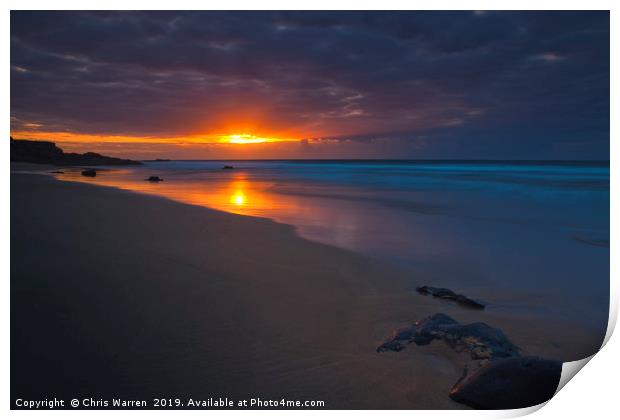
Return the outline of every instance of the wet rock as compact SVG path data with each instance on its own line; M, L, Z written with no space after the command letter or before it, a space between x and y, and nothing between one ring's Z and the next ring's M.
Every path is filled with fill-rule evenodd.
M384 343L375 350L378 352L382 352L391 351L398 352L404 349L407 346L403 345L400 341L395 340L391 340Z
M454 295L454 294L451 290L444 288L437 288L429 286L420 286L422 287L417 287L416 290L421 294L425 295L429 295L429 294L435 297L443 297L449 295Z
M413 342L419 345L425 345L430 343L434 339L440 339L444 336L446 331L454 326L459 326L458 322L452 318L442 313L436 314L414 323L415 332L410 341L408 342Z
M484 309L486 305L483 303L460 294L457 294L451 290L446 288L439 288L428 286L422 286L415 288L419 293L425 295L430 295L437 298L452 300L464 306L476 309Z
M439 313L416 322L411 326L394 331L390 339L377 348L378 352L403 350L408 344L425 345L435 340L442 340L455 351L468 353L473 361L466 363L463 375L450 390L450 397L455 401L479 409L509 409L522 408L540 404L552 398L559 383L562 366L562 362L531 356L522 356L519 350L502 331L481 322L463 325L445 314Z
M234 167L229 165L226 165L221 169L228 170L234 169Z
M485 304L481 302L467 297L463 295L457 295L455 300L460 304L466 306L476 309L484 309L486 305Z
M475 360L520 356L519 350L501 331L482 322L462 325L452 318L442 313L438 313L415 323L410 327L404 328L393 332L391 338L377 348L377 352L392 351L399 351L411 343L418 345L426 345L435 340L443 340L455 351L469 353L470 357Z
M377 348L377 352L392 351L400 351L408 344L414 342L418 345L424 345L428 344L440 334L443 326L458 325L458 322L445 314L439 313L432 316L416 322L410 327L403 328L393 331L389 340L384 343ZM398 348L398 350L393 349Z
M96 171L93 169L86 169L88 170L83 170L81 173L82 176L91 177L96 177Z
M58 170L54 171L51 171L51 173L56 174L64 174L64 171Z
M527 357L514 357L497 359L489 362L469 374L466 372L460 380L455 384L450 393L450 397L455 401L479 409L512 409L530 407L547 401L553 397L558 386L562 368L562 362L529 356Z
M160 182L164 180L158 176L150 176L150 177L146 179L146 181L153 182Z
M458 352L467 352L471 354L472 359L489 359L519 356L519 349L513 344L501 330L490 326L485 323L479 322L465 325L458 325L446 330L442 338L453 349Z

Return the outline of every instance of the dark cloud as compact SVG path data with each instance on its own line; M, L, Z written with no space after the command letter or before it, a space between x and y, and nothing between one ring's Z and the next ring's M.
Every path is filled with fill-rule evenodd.
M474 157L572 157L587 156L607 158L609 151L609 14L605 12L103 12L18 12L11 12L11 111L13 128L143 136L180 136L225 129L235 119L263 131L297 133L302 138L346 139L358 143L378 138L381 145L393 138L405 154Z

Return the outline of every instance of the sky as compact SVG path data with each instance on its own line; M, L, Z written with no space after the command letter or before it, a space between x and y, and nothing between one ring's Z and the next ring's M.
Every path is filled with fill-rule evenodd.
M11 11L11 134L14 139L53 140L66 151L79 152L92 151L129 158L226 159L278 158L483 159L609 159L609 89L610 75L609 12L486 12L480 11L442 12L153 12Z

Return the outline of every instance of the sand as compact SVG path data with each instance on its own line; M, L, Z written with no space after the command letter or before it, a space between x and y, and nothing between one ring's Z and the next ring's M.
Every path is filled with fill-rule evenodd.
M401 353L375 353L375 349L392 329L440 311L462 322L483 321L500 328L526 353L572 361L587 356L598 343L599 335L576 330L556 320L532 323L527 316L517 318L473 310L416 294L410 287L425 282L410 273L341 249L298 238L292 227L265 219L235 215L111 188L55 180L51 176L11 173L11 403L17 398L154 398L207 399L212 397L323 400L326 408L423 409L464 409L450 400L447 394L462 372L463 359L442 343L409 347Z

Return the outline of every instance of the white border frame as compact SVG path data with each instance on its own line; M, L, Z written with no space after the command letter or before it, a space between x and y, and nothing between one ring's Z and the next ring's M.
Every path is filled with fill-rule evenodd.
M86 10L101 9L124 10L204 10L266 9L271 10L344 10L348 9L385 10L610 10L611 38L611 70L610 139L618 138L618 121L612 117L617 116L618 86L613 76L620 73L618 66L618 47L619 3L611 0L565 1L539 0L460 0L418 1L384 0L379 3L366 0L316 0L309 2L274 0L229 0L225 2L214 2L194 0L114 0L85 2L74 0L59 0L52 2L41 0L9 0L1 21L5 33L1 56L5 63L2 69L5 95L2 106L5 112L4 133L10 133L10 65L6 61L10 61L10 10L32 10L69 9ZM620 369L616 358L620 348L617 338L610 340L616 322L618 310L618 286L611 280L610 291L610 316L604 351L596 355L576 380L572 381L548 403L548 407L536 413L540 419L561 417L580 419L586 416L607 417L615 411L616 383ZM65 410L61 411L11 411L10 416L17 418L37 418L42 415L52 418L107 418L111 415L122 418L136 417L154 419L167 418L171 415L203 419L207 416L229 419L249 415L258 419L288 418L292 412L284 411L188 411L171 413L167 411L76 411ZM0 185L3 201L0 234L4 239L1 244L3 315L1 323L4 337L10 337L10 268L10 209L6 198L10 197L9 142L2 142L4 159L0 160L3 176ZM418 410L410 412L418 418L500 418L521 416L537 410L543 405L531 409L498 411L476 411L460 410L455 412ZM4 410L10 410L10 362L9 347L6 342L0 349L2 360L2 390ZM618 158L618 148L610 140L611 180L611 214L619 214L617 183L614 182L614 163ZM341 411L325 411L320 414L329 418L353 415L362 420L384 415L406 415L410 413L381 413L374 411L356 411L349 413ZM610 250L610 279L618 279L617 258L618 254L612 246ZM296 411L294 417L309 420L317 414L313 411ZM618 228L613 216L610 221L610 238L617 238Z

